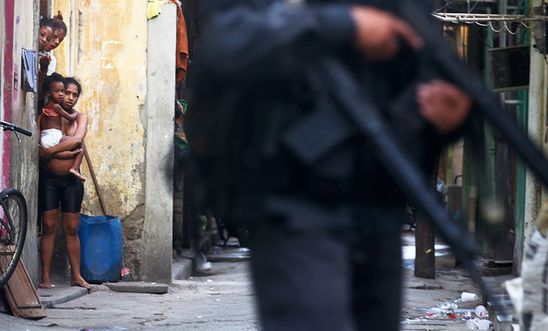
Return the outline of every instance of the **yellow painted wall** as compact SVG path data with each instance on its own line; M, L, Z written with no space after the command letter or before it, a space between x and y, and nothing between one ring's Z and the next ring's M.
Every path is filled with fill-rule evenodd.
M122 0L55 0L53 12L62 11L69 30L64 42L54 51L58 62L57 71L65 76L75 76L83 86L83 93L77 106L78 110L89 115L90 121L85 141L109 214L119 216L124 220L125 258L126 264L139 274L139 248L141 244L142 226L144 219L144 185L145 135L142 111L146 95L146 56L147 38L146 1ZM88 167L84 161L82 169L86 178L83 212L93 214L102 214Z
M140 204L144 203L142 174L144 158L144 129L141 120L141 108L145 100L146 88L146 44L147 22L145 16L147 2L128 0L82 0L78 1L63 0L55 2L55 12L61 10L69 27L69 32L65 40L55 52L58 62L57 71L65 76L74 76L83 84L83 94L77 106L78 110L87 113L90 119L86 144L109 211L113 215L127 216ZM86 196L83 208L96 213L100 212L89 170L84 166L85 175L90 179L86 183Z

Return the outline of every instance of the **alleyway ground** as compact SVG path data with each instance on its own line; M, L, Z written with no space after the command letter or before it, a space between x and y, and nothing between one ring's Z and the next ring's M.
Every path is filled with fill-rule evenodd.
M29 321L15 318L5 314L0 314L0 330L102 330L106 331L131 330L172 330L235 331L258 330L258 323L253 304L254 298L249 278L247 262L219 262L213 264L213 271L210 275L190 278L186 280L174 280L167 294L159 295L114 292L103 286L96 286L92 293L65 303L58 304L47 310L48 317L39 321ZM406 267L405 295L406 299L403 311L402 331L421 330L433 331L437 330L458 331L468 330L463 319L450 319L445 316L425 319L429 309L458 298L463 291L478 293L464 271L451 268L451 258L438 258L439 264L437 278L433 280L414 278L412 268ZM472 309L480 302L472 302L458 307Z

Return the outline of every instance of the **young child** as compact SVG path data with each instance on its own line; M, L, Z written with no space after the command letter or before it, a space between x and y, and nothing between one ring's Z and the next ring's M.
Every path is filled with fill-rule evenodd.
M42 17L40 20L39 35L39 54L41 58L47 55L50 50L50 44L53 37L53 27L50 21L46 18Z
M47 76L51 75L52 73L56 71L56 66L57 62L53 52L53 50L57 48L63 41L67 34L68 29L65 23L64 23L62 14L59 10L58 14L49 19L49 22L53 29L52 36L47 48L49 48L49 54L50 62L47 68Z
M74 113L70 114L63 109L61 105L63 101L65 93L64 79L59 73L53 73L53 74L45 78L42 89L48 100L46 104L41 108L40 129L40 143L43 148L49 148L55 146L64 139L62 128L62 117L73 123L77 118L79 113ZM74 164L69 173L82 180L86 180L78 171L79 164L77 164L76 169Z
M54 29L49 20L44 17L40 17L39 38L39 46L38 59L39 63L38 82L38 89L39 87L38 96L39 100L43 99L44 93L42 87L44 80L47 75L48 67L51 62L51 42L53 38L53 31Z

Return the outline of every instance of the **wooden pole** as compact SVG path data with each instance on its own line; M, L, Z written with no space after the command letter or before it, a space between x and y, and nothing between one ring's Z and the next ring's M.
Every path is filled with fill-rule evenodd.
M106 209L99 186L93 167L88 153L86 148L84 148L85 157L95 188L103 215L107 215Z
M417 277L435 279L435 238L434 229L430 222L420 210L417 210L415 236L415 245L416 249L414 275ZM435 187L437 180L440 162L438 157L435 168L436 170L432 177L432 187Z

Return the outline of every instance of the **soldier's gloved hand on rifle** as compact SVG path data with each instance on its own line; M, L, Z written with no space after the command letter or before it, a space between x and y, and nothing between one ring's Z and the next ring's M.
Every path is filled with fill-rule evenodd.
M368 60L377 61L389 60L395 57L399 51L400 43L405 42L415 49L420 49L423 43L422 39L407 23L388 12L365 6L356 6L351 8L350 12L356 27L356 46ZM434 80L420 85L417 91L417 99L422 116L441 133L450 133L459 127L465 120L470 112L471 100L466 94L454 85L440 80Z
M422 116L441 133L447 134L452 132L456 129L466 120L471 109L471 98L453 84L440 80L433 80L420 85L417 90L417 100Z

